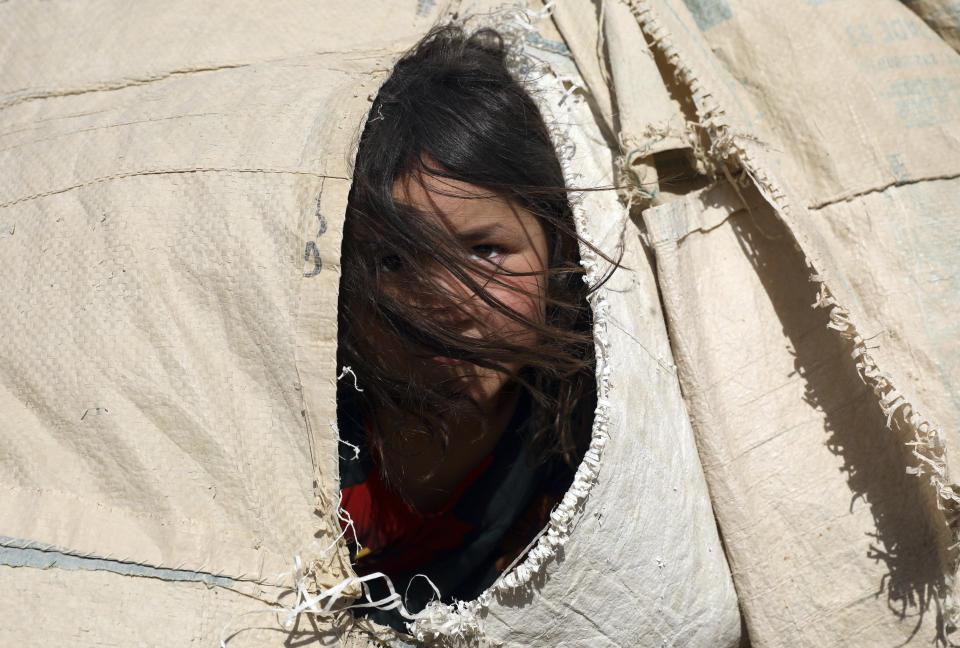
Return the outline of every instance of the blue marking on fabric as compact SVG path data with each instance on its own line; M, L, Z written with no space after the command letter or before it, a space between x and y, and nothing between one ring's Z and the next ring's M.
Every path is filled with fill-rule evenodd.
M436 4L435 0L418 0L417 5L416 15L419 17L428 17Z
M72 555L65 549L28 540L0 536L0 565L13 567L56 568L71 570L96 571L107 571L124 575L151 577L169 581L189 581L226 587L231 587L234 583L233 579L208 573L179 569L161 568L140 564L89 556Z
M732 11L726 0L683 0L701 31L706 31L734 17Z
M906 129L930 127L957 120L957 107L960 103L960 80L946 77L938 78L913 79L896 82L877 92L876 96L888 104L895 112L899 125Z
M718 69L716 55L712 52L704 48L702 40L696 35L691 33L685 21L679 16L669 0L664 0L664 3L693 41L696 46L701 52L705 58L718 74L718 77L727 89L735 102L740 113L750 127L754 127L753 121L747 113L735 90L728 81L729 73L726 69Z
M895 184L899 186L906 183L909 179L909 177L905 166L901 158L901 153L887 155L887 159L889 163L895 179Z
M525 36L525 41L537 48L570 57L571 53L568 46L564 43L547 39L536 33L530 33Z

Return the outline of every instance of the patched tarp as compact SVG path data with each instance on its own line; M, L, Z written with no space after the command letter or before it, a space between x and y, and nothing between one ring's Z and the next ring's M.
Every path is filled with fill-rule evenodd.
M958 209L960 165L960 56L901 2L797 2L785 7L747 0L649 0L631 5L643 29L690 91L700 128L710 145L706 155L728 179L644 211L682 383L749 634L755 644L871 646L942 640L955 619L953 525L958 501L949 464L957 433L958 289Z
M142 637L142 644L214 643L231 618L281 596L292 584L296 555L307 565L325 556L316 586L336 585L350 573L344 550L329 545L337 534L334 418L337 260L353 138L389 63L439 16L382 2L370 16L335 3L168 3L162 5L103 2L5 3L0 9L5 30L0 67L0 232L0 316L5 330L0 346L0 534L4 552L2 644L41 645L63 640L83 646ZM276 626L275 619L261 614L253 624Z
M493 13L482 3L185 3L144 6L102 0L92 3L0 3L7 34L0 57L0 269L0 539L0 643L96 645L410 645L869 646L945 642L953 617L955 491L949 465L959 414L956 385L960 66L950 30L950 1L804 0L787 6L754 0L568 0ZM403 634L354 620L346 608L364 595L339 537L335 360L339 246L356 139L373 97L395 58L436 23L454 17L501 29L511 46L513 67L543 108L572 188L620 187L573 194L580 235L622 263L594 297L600 399L590 448L571 488L530 554L477 600L428 607ZM588 278L602 277L609 263L584 247Z
M0 347L0 409L3 419L0 523L4 605L2 643L100 645L112 643L270 645L292 640L355 643L405 641L385 628L355 627L347 613L325 613L362 595L338 539L335 406L337 261L353 147L370 100L394 58L452 8L382 3L363 7L310 3L135 6L105 1L84 6L11 4L0 7L9 32L2 64L0 248L4 286L0 307L7 332ZM624 266L596 297L600 401L592 448L546 533L528 557L485 595L456 609L432 608L413 631L440 642L624 645L640 635L692 645L736 645L740 635L739 612L674 367L650 263L623 205L612 191L578 197L578 223L584 236L614 255L623 247ZM611 153L586 102L584 85L548 15L505 14L494 19L517 44L517 66L547 111L572 186L611 185ZM587 261L594 279L607 270L596 256Z

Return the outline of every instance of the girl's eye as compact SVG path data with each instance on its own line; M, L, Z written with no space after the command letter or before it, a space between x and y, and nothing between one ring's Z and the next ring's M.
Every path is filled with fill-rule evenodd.
M471 257L472 259L485 261L493 263L498 263L500 258L505 251L505 249L497 245L491 244L482 244L480 245L476 245L471 248Z
M379 266L382 272L398 272L404 268L404 260L398 255L388 255L383 257L379 261Z

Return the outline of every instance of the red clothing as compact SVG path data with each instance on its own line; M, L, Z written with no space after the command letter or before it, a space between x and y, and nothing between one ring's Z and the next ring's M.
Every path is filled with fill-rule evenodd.
M494 450L462 481L442 510L427 516L417 513L386 486L382 479L363 423L342 415L340 430L344 445L340 454L341 506L352 518L353 526L343 525L349 539L360 542L352 561L358 574L383 572L403 596L406 609L416 613L435 597L434 585L444 601L471 600L492 584L505 568L521 554L549 518L549 514L571 482L574 472L558 455L536 464L527 452L532 429L528 405L519 408ZM402 631L405 620L395 611L365 610L364 615ZM376 580L369 583L372 599L388 595L386 582Z
M387 573L399 573L417 570L433 560L438 552L455 548L463 543L465 537L476 526L457 519L451 511L463 493L492 463L492 457L488 456L461 482L448 502L440 511L426 515L418 513L384 483L376 466L371 469L365 481L343 489L341 506L350 516L354 528L342 521L349 542L356 540L360 546L355 559L358 574L381 570Z

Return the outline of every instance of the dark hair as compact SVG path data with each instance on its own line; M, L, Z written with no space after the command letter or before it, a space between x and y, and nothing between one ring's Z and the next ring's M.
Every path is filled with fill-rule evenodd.
M544 120L529 93L508 72L503 38L488 28L467 36L459 26L437 27L399 60L375 99L360 138L344 233L340 302L338 363L353 368L363 393L357 391L352 380L341 380L338 393L339 415L373 423L372 444L381 457L383 474L390 482L391 453L402 452L405 433L437 435L446 444L448 421L471 402L443 385L429 384L413 370L399 373L369 349L368 336L376 328L416 349L504 371L503 363L519 361L525 368L513 376L529 393L535 429L531 460L538 462L558 452L572 465L579 461L589 441L595 398L592 322L571 208L560 162ZM422 181L429 176L432 190L451 180L472 184L533 214L545 231L548 249L545 322L529 320L485 292L483 283L502 281L466 258L462 244L417 210L394 199L397 179ZM406 281L435 302L457 307L457 298L421 267L423 258L438 264L491 307L539 334L536 348L519 347L504 339L470 339L446 328L426 307L403 300L382 289L384 273L402 265ZM369 415L374 411L393 412L392 420L417 420L418 429L386 429Z

